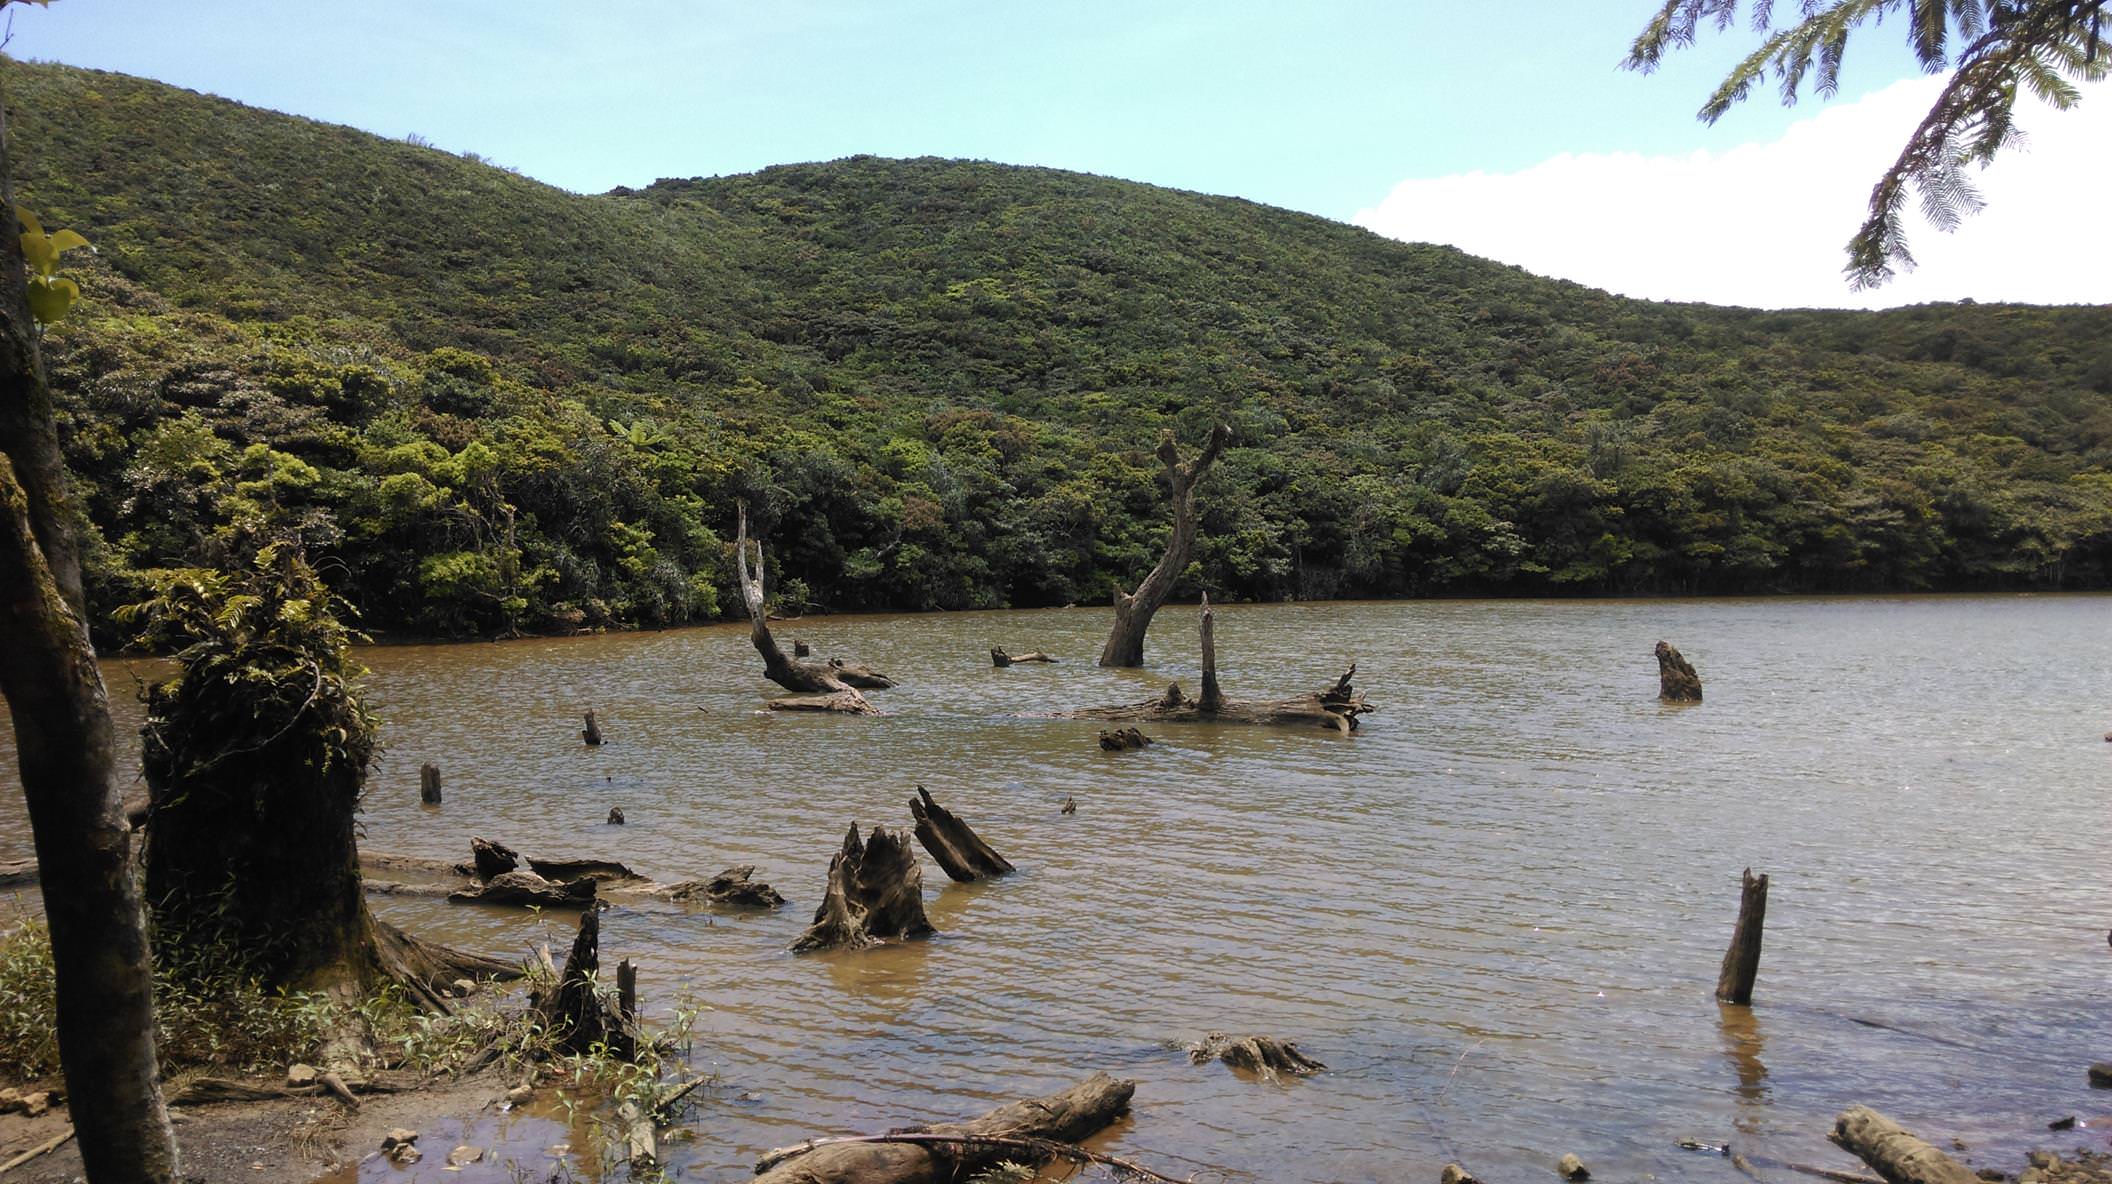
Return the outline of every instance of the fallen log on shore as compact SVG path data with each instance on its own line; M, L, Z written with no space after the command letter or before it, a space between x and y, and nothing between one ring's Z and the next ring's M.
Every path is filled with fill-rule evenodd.
M1169 685L1159 698L1139 703L1082 709L1064 714L1062 718L1171 723L1205 722L1331 726L1347 737L1359 726L1357 717L1373 710L1351 683L1357 668L1353 662L1332 688L1277 700L1238 700L1225 698L1217 680L1214 640L1214 616L1205 595L1201 616L1202 692L1200 699L1188 699L1177 682Z
M914 832L917 839L952 881L966 882L999 877L1015 871L1015 867L956 816L936 803L924 787L919 784L909 804L915 823Z
M832 857L824 899L817 908L813 923L791 947L794 952L865 948L890 938L917 938L934 932L923 910L921 874L906 836L876 826L863 842L855 822L849 828L842 848Z
M873 1136L813 1140L768 1152L758 1163L756 1184L938 1184L964 1179L1005 1160L1043 1164L1057 1157L1106 1162L1074 1145L1127 1114L1136 1083L1097 1073L1061 1093L1006 1104L968 1122L935 1124ZM1123 1168L1162 1180L1168 1178L1125 1164Z

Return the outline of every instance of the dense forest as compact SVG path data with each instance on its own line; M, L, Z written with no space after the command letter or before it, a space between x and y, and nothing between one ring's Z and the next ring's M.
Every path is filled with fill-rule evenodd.
M1635 301L1285 210L1079 174L963 161L858 158L579 196L416 142L389 141L114 74L11 63L10 111L23 204L92 240L80 307L46 339L67 448L84 497L98 610L144 598L158 570L217 562L259 520L303 537L319 568L377 634L471 636L706 619L738 609L727 552L737 498L767 541L790 609L916 609L1102 602L1149 567L1166 529L1158 435L1194 442L1227 422L1233 443L1198 492L1205 537L1181 591L1235 598L2104 587L2112 577L2112 309L1945 305L1878 313L1768 312ZM1738 233L1700 221L1633 249L1677 252L1681 235Z

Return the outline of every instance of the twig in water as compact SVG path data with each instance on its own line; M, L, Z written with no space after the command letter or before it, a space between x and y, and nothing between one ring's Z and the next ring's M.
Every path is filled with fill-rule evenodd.
M1449 1073L1445 1082L1438 1092L1434 1100L1441 1103L1454 1078L1468 1056L1485 1042L1488 1037L1484 1037L1479 1039L1466 1050L1462 1052Z

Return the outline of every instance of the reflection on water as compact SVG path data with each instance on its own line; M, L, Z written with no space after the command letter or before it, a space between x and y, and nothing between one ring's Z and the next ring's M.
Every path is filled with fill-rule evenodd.
M1102 1141L1112 1151L1216 1178L1297 1182L1429 1179L1456 1157L1487 1178L1531 1178L1572 1150L1607 1178L1737 1179L1728 1163L1676 1150L1689 1137L1806 1163L1841 1163L1823 1137L1834 1112L1856 1101L1991 1150L2091 1107L2081 1068L2112 1046L2112 1010L2102 1006L2112 892L2102 875L2112 637L2102 596L1661 602L1320 604L1220 607L1217 639L1228 694L1270 696L1327 685L1351 657L1378 711L1356 737L1252 727L1165 729L1143 753L1100 752L1094 723L1047 718L1063 708L1134 700L1196 675L1193 609L1166 609L1152 633L1148 674L1094 668L1105 610L812 619L795 626L820 654L857 656L903 679L874 718L787 717L755 709L766 688L742 628L371 652L373 697L387 725L365 808L368 849L459 859L476 833L533 853L622 859L664 881L750 862L791 901L774 915L638 904L604 917L606 957L634 959L648 1011L704 1002L696 1069L724 1075L673 1159L687 1180L742 1181L759 1151L822 1132L869 1131L967 1114L1104 1069L1139 1079L1134 1124ZM956 887L925 863L933 941L852 954L790 956L847 824L907 826L911 785L922 782L1022 869L1006 882ZM423 935L497 953L564 938L569 920L382 896L376 910ZM1177 1046L1215 1028L1292 1039L1331 1070L1298 1086L1275 1087L1188 1062ZM1750 1012L1711 999L1746 865L1773 876L1763 970ZM1661 636L1683 649L1708 686L1705 705L1661 708L1650 647ZM0 859L29 853L18 793L0 800ZM1055 652L1062 664L991 668L990 645ZM421 761L443 767L446 804L421 810L416 786ZM577 734L591 707L610 743L588 750Z

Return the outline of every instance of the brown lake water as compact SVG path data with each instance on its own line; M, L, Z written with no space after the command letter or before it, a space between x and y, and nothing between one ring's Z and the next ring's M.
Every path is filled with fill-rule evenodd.
M1100 1144L1181 1177L1300 1182L1431 1180L1453 1158L1491 1179L1547 1179L1559 1154L1577 1151L1601 1179L1742 1180L1722 1159L1676 1148L1687 1137L1789 1161L1855 1166L1823 1140L1835 1112L1858 1101L2011 1170L2026 1146L2107 1145L2112 1095L2086 1088L2085 1065L2112 1057L2112 800L2112 597L2019 597L1346 603L1220 607L1217 641L1228 695L1269 697L1323 686L1353 657L1376 712L1347 740L1316 729L1166 727L1143 753L1101 753L1094 724L1034 715L1155 695L1170 676L1194 687L1194 608L1163 610L1142 673L1095 668L1106 609L806 619L778 630L896 675L875 719L780 715L756 709L768 688L743 628L369 651L371 697L387 725L365 804L365 849L454 858L477 833L530 853L617 858L662 881L751 862L791 903L771 914L623 905L603 916L604 957L633 957L649 1011L703 1003L695 1067L722 1075L669 1157L681 1179L741 1181L768 1146L969 1114L1103 1070L1138 1079L1134 1119ZM918 782L1011 858L1021 873L992 885L956 886L924 860L932 940L855 953L791 956L847 823L905 827ZM497 954L570 933L569 919L379 897L376 911L422 935ZM1331 1068L1314 1079L1273 1086L1189 1063L1177 1046L1213 1029L1290 1038ZM1755 1007L1722 1009L1711 996L1746 865L1774 877ZM1705 705L1659 705L1651 644L1678 644L1706 682ZM0 858L29 853L9 739L0 740ZM438 1154L409 1172L370 1164L362 1178L476 1182L487 1169L445 1174ZM1062 665L991 668L989 646L1057 653ZM420 762L444 768L445 805L418 805ZM611 743L591 750L577 741L583 710L595 708ZM110 664L114 698L136 722L125 663ZM563 1131L545 1122L517 1136L527 1153ZM2083 1129L2051 1136L2043 1124L2072 1113Z

